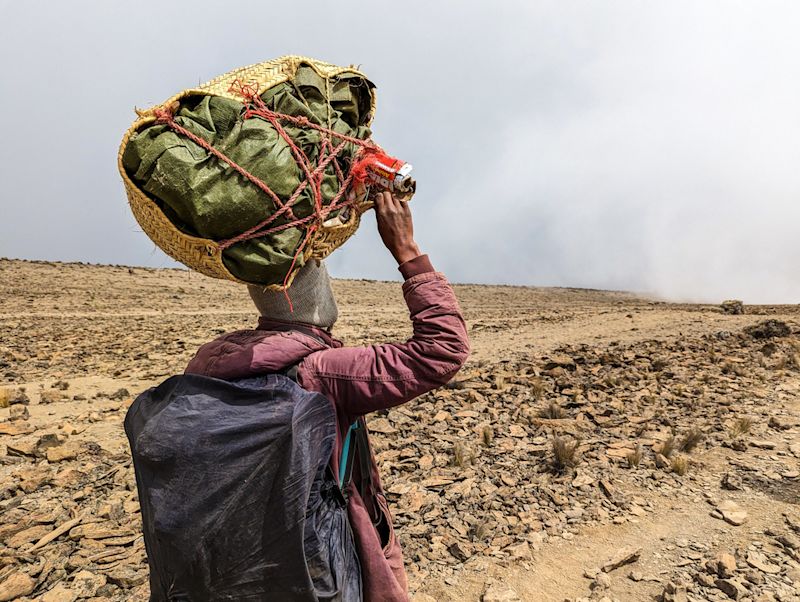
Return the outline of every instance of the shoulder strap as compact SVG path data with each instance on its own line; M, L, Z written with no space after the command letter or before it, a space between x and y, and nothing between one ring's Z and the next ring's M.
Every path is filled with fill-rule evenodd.
M339 463L339 476L338 480L340 490L344 493L352 478L352 470L355 454L356 443L354 433L358 428L359 423L357 420L349 427L343 442Z
M359 465L360 481L359 486L360 492L365 499L374 489L372 480L371 461L371 453L365 421L363 417L359 417L348 429L343 442L339 464L339 482L340 488L343 492L352 480L353 467L357 459Z
M342 493L346 498L346 489L352 480L352 476L354 464L358 461L360 479L358 484L359 492L369 511L374 505L371 501L375 493L375 489L372 477L371 449L369 443L365 419L361 416L358 420L349 426L343 442L339 464L339 486ZM379 520L378 511L374 510L369 513L377 516L371 516L373 523Z
M356 439L356 452L359 464L359 492L372 521L373 525L377 525L380 521L382 515L375 500L377 492L372 473L372 454L365 420L362 416L359 420L359 428L355 431L354 435Z

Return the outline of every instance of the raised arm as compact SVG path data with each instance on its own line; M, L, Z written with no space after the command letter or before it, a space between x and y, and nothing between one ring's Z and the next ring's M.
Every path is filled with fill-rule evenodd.
M413 337L406 342L325 350L308 356L299 366L298 377L302 386L322 392L340 404L340 410L354 417L373 411L399 405L448 382L465 362L469 353L469 343L465 323L453 290L443 275L434 271L427 256L421 255L413 237L413 223L408 205L396 200L387 192L376 197L376 212L379 232L384 243L397 261L405 279L403 290L413 327Z

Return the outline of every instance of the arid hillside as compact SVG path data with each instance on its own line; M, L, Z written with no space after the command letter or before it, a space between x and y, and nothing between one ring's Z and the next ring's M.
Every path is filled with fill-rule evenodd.
M605 291L464 285L456 287L470 330L474 355L451 384L397 409L368 418L416 601L484 602L605 600L610 601L800 600L800 306L747 306L743 314L725 314L719 306L673 304ZM223 332L254 326L256 315L244 288L185 271L0 260L0 601L147 600L146 562L135 485L121 420L137 393L182 370L199 345ZM411 333L398 282L336 281L341 317L334 333L350 346L403 339Z

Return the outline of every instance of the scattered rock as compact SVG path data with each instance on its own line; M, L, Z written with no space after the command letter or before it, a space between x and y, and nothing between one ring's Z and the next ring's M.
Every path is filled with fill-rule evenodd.
M583 574L584 577L591 580L595 579L597 575L601 572L599 568L595 567L590 567L592 568L588 568L584 569Z
M610 481L606 479L601 479L599 482L600 487L606 497L613 501L615 498L616 491Z
M543 369L548 371L558 367L559 368L563 368L569 370L574 370L576 366L575 361L570 356L563 354L556 354L549 358L549 361L545 364Z
M148 578L148 573L146 569L137 570L129 566L122 565L107 572L106 575L109 581L124 588L133 588L145 582Z
M623 548L610 560L601 567L602 571L607 573L620 567L638 561L641 555L641 548L633 549Z
M62 583L61 582L38 598L38 602L75 602L79 595L73 590Z
M62 391L49 389L41 391L39 399L39 404L48 404L62 402L67 400L68 398L66 394Z
M796 421L788 416L784 416L772 415L768 422L768 427L778 430L788 430L796 425Z
M471 555L471 554L466 544L457 541L453 541L448 547L448 551L453 555L453 557L462 562L466 561Z
M45 456L47 451L51 448L60 446L64 443L64 439L55 433L47 433L41 436L40 436L36 444L36 455Z
M714 588L716 587L715 583L716 577L706 573L700 572L695 575L695 579L698 583L700 585L707 588Z
M52 529L46 525L35 525L20 531L6 541L6 545L10 548L20 548L28 544L36 541L48 534Z
M86 570L81 570L75 574L72 584L72 588L78 598L90 598L96 595L98 590L106 584L107 580L105 576L101 573L97 573Z
M744 306L742 301L738 300L727 300L721 303L720 307L725 314L736 315L744 314Z
M717 579L715 583L716 587L726 594L731 599L738 600L748 594L748 590L736 579Z
M746 559L747 564L758 570L768 574L776 574L780 573L780 567L772 562L761 552L751 550L747 552Z
M748 570L745 574L745 579L749 582L755 585L763 585L766 581L764 574L756 570Z
M748 517L747 512L734 502L730 500L724 500L717 505L717 510L725 521L732 525L737 526L744 524Z
M797 537L791 534L787 533L788 534L779 535L777 538L778 542L782 544L786 548L793 550L800 550L800 538Z
M35 428L27 422L21 421L16 422L0 423L0 435L13 436L25 435L35 432ZM14 455L13 451L10 450L19 449L20 442L9 444L7 447L9 455ZM35 446L32 450L31 454L21 453L16 455L32 455L35 450Z
M509 587L499 584L495 584L493 583L488 586L482 597L482 602L522 602L515 590Z
M742 480L737 474L728 472L723 477L721 483L722 488L727 490L736 491L741 490L743 485Z
M709 566L713 572L717 574L721 578L726 578L733 577L737 570L737 563L735 557L728 553L719 553L713 560L709 562Z
M662 602L688 602L688 597L687 588L685 585L669 582L665 587L661 595Z
M370 432L374 433L385 434L392 434L397 432L397 429L392 426L388 419L384 418L375 418L368 420L368 425L367 425Z
M16 404L29 405L30 400L26 393L24 388L18 388L14 389L6 387L0 387L0 408L10 407Z
M32 593L36 586L36 581L26 574L21 572L16 572L7 577L0 585L0 602L8 602L28 595Z
M48 462L55 463L77 458L83 447L79 442L71 441L60 446L47 449L46 455Z
M745 328L744 332L750 336L757 339L763 339L777 337L784 337L791 334L791 330L785 322L774 319L768 319Z
M612 583L609 575L604 572L600 572L595 578L591 586L592 590L605 590L610 588Z
M110 400L117 400L119 401L124 400L130 397L130 394L126 388L121 388L116 391L108 396Z
M509 546L504 550L513 558L517 559L526 560L531 558L531 554L530 545L526 542L522 542L522 543L510 546Z
M28 420L30 417L30 413L28 407L24 405L14 405L9 408L9 421L13 421ZM7 434L13 434L11 433L4 433Z

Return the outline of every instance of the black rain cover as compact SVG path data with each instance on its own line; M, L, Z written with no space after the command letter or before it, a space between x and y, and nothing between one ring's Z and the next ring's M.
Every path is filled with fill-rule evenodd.
M132 452L141 507L145 542L150 570L151 601L184 600L199 602L222 600L300 602L332 601L357 602L362 600L360 568L344 503L328 467L335 436L334 407L323 395L306 391L281 374L231 382L195 375L176 376L138 396L126 415L125 428Z

